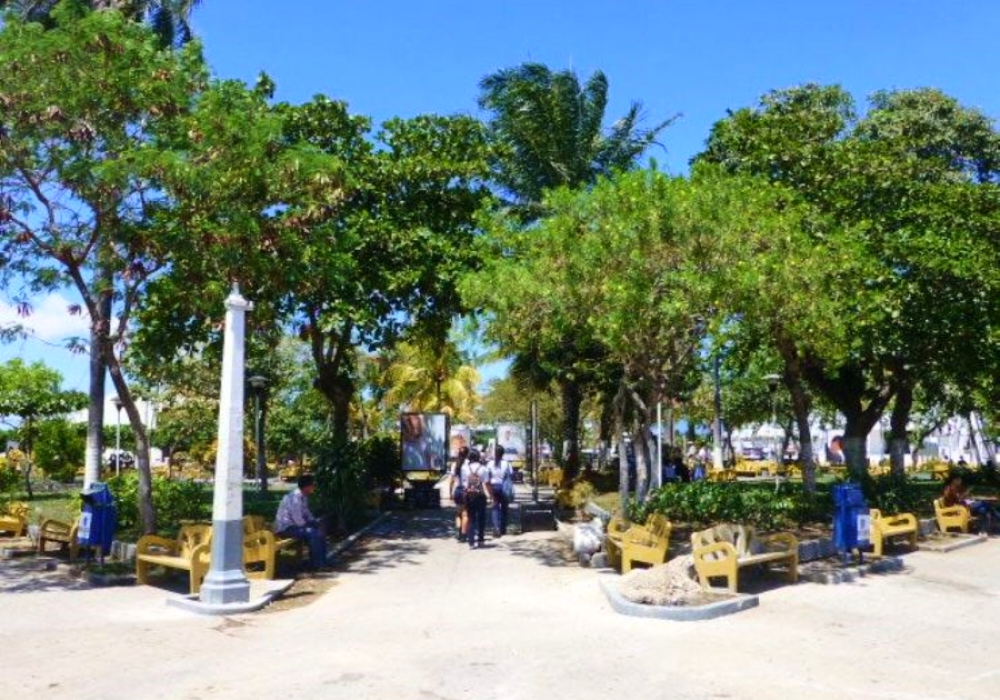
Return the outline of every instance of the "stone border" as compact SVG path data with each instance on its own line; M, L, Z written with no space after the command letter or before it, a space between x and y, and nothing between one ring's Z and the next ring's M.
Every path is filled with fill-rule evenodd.
M938 533L936 536L929 537L918 543L918 550L940 553L945 553L984 542L988 541L988 536L984 534L944 533Z
M902 559L898 557L883 557L871 561L831 571L810 571L808 564L799 567L799 576L801 580L817 584L830 585L852 582L866 575L884 573L894 571L901 571L905 568Z
M703 605L681 606L664 606L640 604L627 600L616 590L615 583L619 576L606 573L599 577L598 582L613 610L622 615L686 622L712 619L759 606L759 596L737 593L731 598ZM719 591L728 589L709 589Z

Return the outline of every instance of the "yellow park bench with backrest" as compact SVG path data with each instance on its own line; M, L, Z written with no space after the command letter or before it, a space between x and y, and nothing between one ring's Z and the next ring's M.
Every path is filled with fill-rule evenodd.
M965 505L956 505L948 507L944 506L943 498L935 498L934 503L935 516L938 528L942 533L946 533L956 528L959 532L966 533L969 531L970 524L973 519L969 510Z
M280 537L267 527L263 517L251 515L243 517L243 561L245 574L249 578L275 579L277 572L277 562L279 553L285 549L296 548L297 556L301 559L303 552L303 544L299 539L288 537Z
M692 533L691 537L694 565L703 588L709 588L711 578L725 578L730 591L735 593L738 585L738 572L740 568L759 565L784 564L787 568L790 582L795 583L798 579L798 542L794 535L787 533L778 533L757 539L753 527L736 524L724 523L705 530Z
M39 554L45 554L49 543L57 543L61 548L67 548L70 561L77 557L79 552L78 533L80 520L78 516L71 524L57 519L46 519L41 522L38 535L37 550Z
M905 536L912 547L916 548L919 527L915 515L908 513L903 513L892 515L882 515L881 510L872 508L870 512L870 540L873 546L875 556L882 556L885 541L893 537Z
M546 471L547 485L557 490L562 484L564 473L562 468L554 467Z
M0 516L0 532L9 532L15 537L20 537L26 532L29 509L27 505L21 502L13 502L8 504L4 511Z
M189 571L190 590L191 594L197 594L204 578L210 568L212 526L205 524L182 525L175 541L154 535L143 535L137 544L136 553L136 563L137 583L148 584L151 567L163 567Z
M652 566L667 562L670 535L672 527L670 522L662 514L653 514L648 517L645 525L633 525L626 530L621 539L621 561L622 573L628 573L636 563L648 564Z
M617 569L621 569L621 558L622 538L631 524L622 516L616 515L611 517L606 528L605 538L605 549L607 556L607 562L610 567Z

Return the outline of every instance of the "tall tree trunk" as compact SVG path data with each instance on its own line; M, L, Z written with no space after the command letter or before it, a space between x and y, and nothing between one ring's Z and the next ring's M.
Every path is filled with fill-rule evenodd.
M861 411L852 411L845 414L845 428L843 440L843 446L845 461L852 479L860 482L866 478L868 473L867 448L867 438L878 419L878 415L873 418L869 412Z
M98 318L92 320L90 327L89 388L89 399L84 476L84 488L100 478L100 471L103 455L103 432L106 376L107 376L105 359L101 350L104 338L108 338L112 308L112 297L110 291L101 292L97 302ZM110 272L103 272L102 286L106 285L110 290Z
M349 436L349 406L355 390L351 364L354 357L352 353L351 338L353 323L345 322L339 332L327 334L322 331L318 319L312 316L308 334L310 348L318 376L313 385L327 399L331 407L332 428L334 442L338 444L347 443Z
M33 455L34 441L34 417L30 415L25 417L25 427L24 431L25 439L21 447L25 456L23 465L24 475L25 489L28 501L33 500L33 493L31 485L31 475L34 459Z
M122 373L120 364L114 354L109 340L102 343L107 368L118 395L126 412L135 442L136 467L138 474L138 502L141 522L144 534L154 534L156 530L156 513L152 495L152 478L151 473L148 435L132 394Z
M909 443L907 427L912 409L913 399L913 389L910 383L901 384L895 397L890 418L889 450L891 474L902 477L905 473L905 456L909 450Z
M331 407L331 414L333 437L335 444L345 444L349 438L349 427L350 405L355 389L353 380L336 366L327 364L319 368L318 375L315 385L328 401Z
M786 342L782 344L781 352L785 365L784 381L791 397L792 410L799 440L799 454L802 470L804 491L814 494L816 486L816 467L809 419L812 407L811 396L807 390L802 378L802 372L800 360L792 342Z
M572 379L559 379L563 414L562 435L565 448L563 456L565 477L566 481L571 481L579 473L579 435L580 409L582 402L582 393L578 382Z
M636 431L633 435L633 449L636 462L636 498L639 503L645 502L650 483L650 457L649 434L650 427L648 421L640 417L637 421Z
M801 359L802 376L806 378L810 386L830 401L845 418L845 430L843 440L844 456L850 474L853 479L860 481L866 478L868 469L866 445L867 437L894 397L896 388L892 382L873 383L861 368L849 365L838 368L835 373L830 373L823 360L808 356Z
M623 517L627 514L627 508L629 497L629 478L627 448L624 437L625 413L625 402L624 385L621 385L613 401L614 423L612 440L617 441L619 470L619 491L620 511Z

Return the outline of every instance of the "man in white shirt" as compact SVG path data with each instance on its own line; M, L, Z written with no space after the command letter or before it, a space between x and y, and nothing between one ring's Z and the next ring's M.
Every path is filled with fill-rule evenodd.
M298 539L306 543L309 549L310 567L315 570L323 568L327 565L326 558L326 540L320 520L314 517L308 506L308 498L316 489L313 475L304 475L299 477L296 489L285 495L280 502L275 519L275 530L277 534Z

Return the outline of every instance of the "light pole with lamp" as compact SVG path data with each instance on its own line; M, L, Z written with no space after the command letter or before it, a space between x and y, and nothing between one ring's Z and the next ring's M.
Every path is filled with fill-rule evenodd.
M264 395L268 382L266 377L255 374L247 380L254 392L255 400L255 431L256 453L256 474L260 492L266 492L268 487L264 431Z
M116 424L116 440L115 463L115 468L116 476L120 476L121 455L120 438L121 423L120 418L121 410L123 405L121 400L118 396L114 396L113 401L116 408L116 413L117 417Z
M776 404L776 396L778 387L781 380L781 376L777 374L769 374L764 376L769 392L772 412L771 417L771 421L774 431L772 434L772 442L774 443L772 447L775 461L775 469L776 489L779 483L779 472L783 460L780 455L781 449L777 431Z

